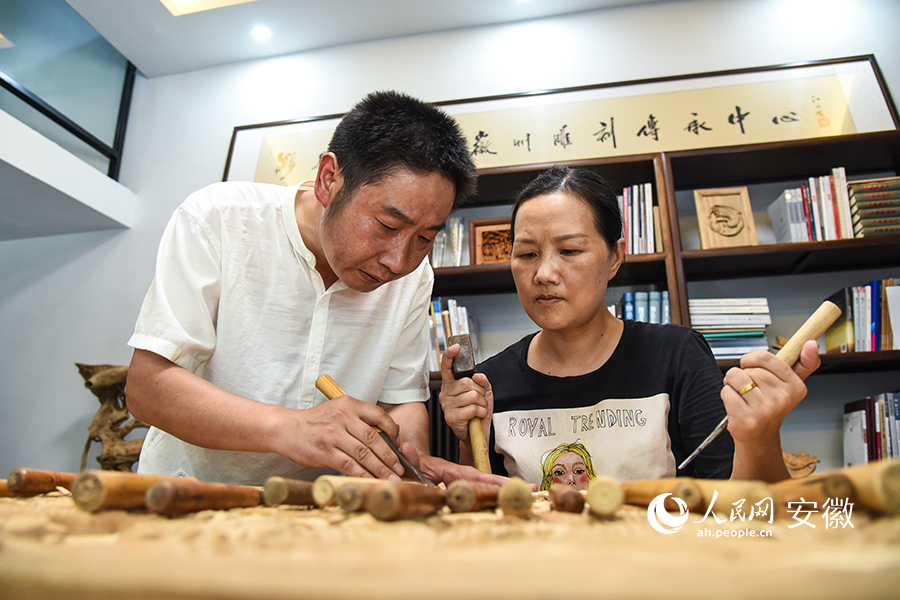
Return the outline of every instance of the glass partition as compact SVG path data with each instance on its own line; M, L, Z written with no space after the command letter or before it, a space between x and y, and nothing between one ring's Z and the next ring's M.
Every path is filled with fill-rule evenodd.
M117 174L121 141L116 138L124 135L124 124L120 127L120 111L125 118L135 68L63 0L3 0L0 4L0 108L102 171Z

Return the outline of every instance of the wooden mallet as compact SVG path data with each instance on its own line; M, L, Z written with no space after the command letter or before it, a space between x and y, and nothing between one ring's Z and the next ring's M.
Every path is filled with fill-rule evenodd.
M470 336L466 334L449 336L448 345L459 344L460 348L459 353L453 358L452 369L454 378L472 377L476 373L474 352ZM485 473L491 473L491 467L484 432L482 420L474 416L468 423L468 428L474 464L477 469Z

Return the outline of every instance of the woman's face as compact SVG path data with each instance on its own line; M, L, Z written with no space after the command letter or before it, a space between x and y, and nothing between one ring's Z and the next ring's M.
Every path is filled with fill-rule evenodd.
M514 242L511 255L511 268L520 301L529 317L544 330L573 330L609 315L604 302L608 283L616 274L624 256L624 243L621 239L615 249L611 250L596 228L593 215L587 203L579 197L565 192L557 192L538 196L525 202L520 206L516 216Z
M580 490L587 489L588 485L588 477L586 467L583 459L577 454L572 452L568 452L557 459L552 466L550 474L551 484L555 483L559 483L574 487Z

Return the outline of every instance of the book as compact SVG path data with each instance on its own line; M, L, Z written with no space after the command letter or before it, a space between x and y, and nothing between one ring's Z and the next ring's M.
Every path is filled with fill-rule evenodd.
M846 403L844 408L843 421L843 458L845 467L856 466L869 462L869 445L867 404L866 399L862 399Z
M881 201L888 202L895 201L900 199L900 190L893 190L891 191L869 192L848 192L848 195L851 205L863 204L869 202L877 202Z
M808 221L803 207L802 192L798 189L786 189L767 208L776 238L777 243L785 243L809 241Z
M851 221L847 181L844 166L832 168L832 177L835 193L835 202L837 207L841 231L841 238L850 238L854 237Z
M691 315L691 325L771 325L771 317L769 313L761 314L726 314L707 314Z
M867 286L870 290L869 297L871 305L871 313L870 336L869 350L873 351L877 351L881 350L881 299L882 295L881 286L882 281L875 279L868 283Z
M825 346L826 354L854 352L856 337L853 322L853 308L852 289L844 287L830 295L826 300L831 301L841 310L841 314L835 322L825 331Z
M848 187L851 191L862 192L871 192L895 190L900 190L900 177L895 176L893 177L848 181Z
M865 220L876 218L893 217L900 216L900 200L898 200L897 204L893 206L882 206L870 208L859 208L854 206L852 214L852 219L854 223Z
M879 225L865 226L861 227L857 237L873 237L883 235L895 235L900 234L900 224L896 224L892 225L877 226Z
M809 177L806 189L810 204L810 210L812 214L812 224L814 237L818 241L826 240L823 223L823 215L821 214L820 203L818 197L817 187L815 184L815 178Z
M767 298L763 297L733 298L719 298L689 299L689 308L708 306L737 306L741 307L748 306L762 306L768 308L768 303Z

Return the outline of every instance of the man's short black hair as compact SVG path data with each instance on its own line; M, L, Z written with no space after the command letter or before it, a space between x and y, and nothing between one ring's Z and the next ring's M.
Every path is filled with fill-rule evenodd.
M342 188L333 202L333 208L339 210L356 190L365 185L380 182L400 166L415 172L441 174L455 186L454 210L464 203L475 193L476 181L475 168L464 136L457 122L443 111L403 93L392 91L371 92L341 119L327 149L336 155L343 181Z

